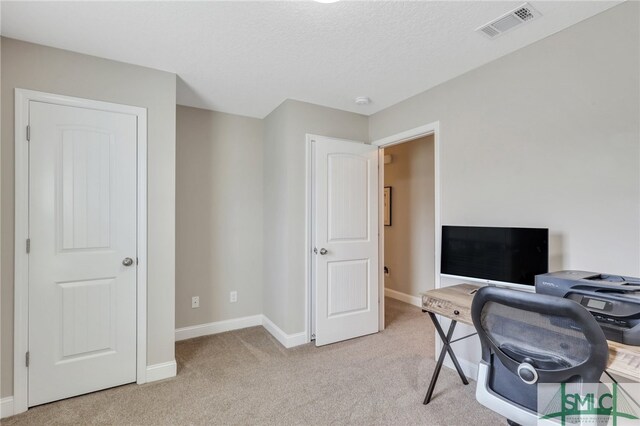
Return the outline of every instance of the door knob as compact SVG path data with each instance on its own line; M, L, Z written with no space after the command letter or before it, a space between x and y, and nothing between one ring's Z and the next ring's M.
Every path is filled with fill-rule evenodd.
M323 248L321 248L320 251L320 255L326 255L328 253L327 249Z
M128 267L129 266L133 265L134 262L132 258L126 257L122 262L123 265Z

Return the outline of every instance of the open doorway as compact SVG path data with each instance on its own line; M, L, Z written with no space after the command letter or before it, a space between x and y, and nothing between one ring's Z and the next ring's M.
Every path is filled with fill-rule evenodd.
M309 249L305 262L306 288L306 341L318 340L318 314L326 315L330 311L325 307L320 309L316 306L319 294L323 297L328 294L327 288L329 281L326 276L321 277L323 289L319 290L317 272L325 271L329 262L335 266L338 249L329 247L328 235L326 227L318 231L317 227L333 217L325 207L348 205L347 215L338 215L335 219L344 216L362 219L363 226L357 226L355 219L344 226L353 240L353 230L369 230L356 239L367 244L368 252L366 273L345 275L350 283L359 282L355 287L363 290L356 293L366 296L367 303L362 303L358 309L351 309L347 315L331 315L346 320L355 319L354 313L367 312L367 332L358 332L333 340L337 341L385 330L385 295L389 296L391 304L404 302L403 306L416 310L405 303L420 307L422 302L419 293L430 288L440 288L439 253L437 249L440 243L439 148L439 122L431 123L401 132L366 144L307 134L306 218L306 244ZM385 289L385 276L383 268L385 261L384 239L385 235L383 197L384 199L385 173L384 161L385 149L422 138L429 145L430 157L425 163L431 177L429 193L432 200L431 214L423 218L424 222L431 222L431 251L425 255L430 265L431 275L426 287L418 285L408 294L393 288ZM325 162L333 158L342 161L346 158L359 162L361 166L367 164L368 173L352 173L357 167L329 167ZM342 194L335 202L327 204L327 182L331 182L336 196ZM341 177L366 176L366 180L356 179L362 185L352 188ZM391 228L400 220L397 216L396 207L391 206ZM329 171L337 172L342 170L349 171L348 175L329 178ZM356 327L360 321L349 321L337 328L343 331L347 325ZM377 318L377 329L369 329L371 318ZM365 152L374 156L360 161L357 157ZM319 145L328 148L327 152L316 152ZM356 299L352 297L339 297L336 301ZM377 180L371 180L376 174L374 170L379 171ZM340 243L349 242L344 238L338 238ZM335 280L343 275L332 274ZM356 155L352 150L363 151ZM418 263L425 260L416 257ZM361 204L361 209L353 208ZM362 277L360 281L352 277ZM336 230L337 222L332 225ZM378 212L373 212L378 205ZM358 256L359 261L365 258Z
M381 219L384 224L383 243L380 248L383 252L381 257L384 261L384 293L387 299L385 305L385 327L398 320L407 312L405 303L420 306L420 293L436 287L436 246L435 137L431 134L383 148L384 169L383 212Z

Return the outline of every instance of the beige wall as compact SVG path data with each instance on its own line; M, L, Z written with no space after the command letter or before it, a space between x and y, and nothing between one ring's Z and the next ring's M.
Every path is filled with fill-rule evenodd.
M442 224L549 227L551 236L551 269L580 269L640 276L640 128L639 2L627 2L534 44L393 106L370 117L370 133L373 140L435 121L440 121Z
M287 100L265 118L264 148L264 268L263 313L287 334L297 333L305 330L305 238L305 208L306 144L305 137L307 133L346 139L364 141L368 140L367 117L361 115L292 100Z
M144 107L148 109L148 348L147 365L174 360L175 258L175 124L176 75L173 74L9 39L2 38L1 106L2 212L1 235L1 296L2 324L1 335L2 379L0 396L5 397L13 394L13 299L14 137L14 87Z
M176 328L260 314L262 310L263 167L262 120L183 106L177 106L177 155L176 178L177 184L176 229ZM200 296L200 308L191 309L191 296ZM238 302L229 303L229 291L238 291Z
M408 295L417 296L421 292L434 288L435 276L434 262L435 258L434 153L434 140L433 135L385 148L383 154L392 156L392 162L384 165L384 185L392 187L392 226L384 226L384 263L389 269L389 274L385 276L385 287Z
M640 276L640 65L639 2L626 2L545 39L384 110L370 117L370 137L374 140L434 121L440 122L441 209L442 224L548 227L550 231L550 270L577 269ZM473 376L480 354L478 339L468 339L457 343L456 353L468 374ZM459 326L455 336L471 332L469 327ZM461 280L442 279L444 286Z

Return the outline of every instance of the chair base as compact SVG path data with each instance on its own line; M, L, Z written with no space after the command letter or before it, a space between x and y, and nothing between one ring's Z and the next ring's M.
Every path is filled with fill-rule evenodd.
M490 366L484 361L480 361L479 365L476 392L476 399L482 405L501 415L505 416L508 420L509 425L536 426L558 426L557 422L546 419L541 419L537 413L522 407L518 407L493 392L488 386Z

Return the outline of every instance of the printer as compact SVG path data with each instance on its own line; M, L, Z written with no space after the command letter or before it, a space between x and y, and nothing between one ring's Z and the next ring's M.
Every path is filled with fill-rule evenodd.
M575 301L585 307L595 318L601 327L607 339L629 345L640 346L640 278L627 277L610 274L570 270L543 274L535 276L535 289L537 293L567 298Z

